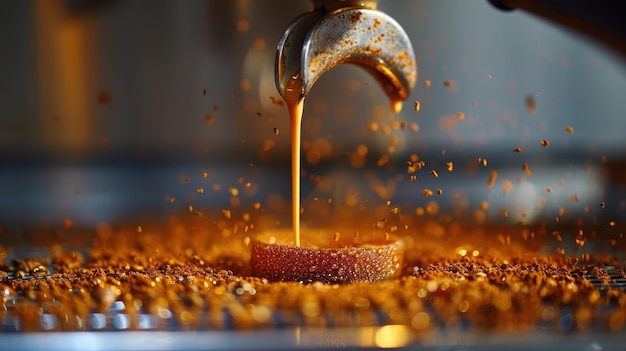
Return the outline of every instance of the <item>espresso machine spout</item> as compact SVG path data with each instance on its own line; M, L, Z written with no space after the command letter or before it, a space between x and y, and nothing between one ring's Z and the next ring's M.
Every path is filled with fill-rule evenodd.
M277 46L275 73L276 84L279 92L286 101L295 101L305 97L322 74L340 64L348 63L357 65L365 69L381 86L390 99L394 111L399 111L404 100L409 96L416 83L417 77L417 66L414 52L407 34L395 20L386 14L376 9L377 1L327 0L315 0L313 10L297 17L287 28Z

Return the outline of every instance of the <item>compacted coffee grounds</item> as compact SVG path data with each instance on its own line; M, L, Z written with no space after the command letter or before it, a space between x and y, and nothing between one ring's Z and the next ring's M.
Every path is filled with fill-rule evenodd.
M322 240L330 238L322 233L306 229L302 233L302 246L294 246L288 231L274 231L255 237L251 244L250 265L253 275L265 278L270 282L283 281L296 281L306 283L318 282L334 284L345 284L361 282L375 282L401 276L404 252L402 240L388 235L357 235L346 240L337 231L333 236L333 240Z

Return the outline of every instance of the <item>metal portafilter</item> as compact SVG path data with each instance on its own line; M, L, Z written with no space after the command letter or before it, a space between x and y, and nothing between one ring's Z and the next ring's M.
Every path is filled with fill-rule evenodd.
M347 63L355 64L363 68L376 79L390 99L394 111L400 111L402 101L407 98L414 87L417 79L417 65L412 45L406 33L396 21L386 14L376 9L377 1L328 0L324 1L313 1L314 9L297 17L287 28L277 46L275 78L277 87L283 98L288 101L294 101L305 97L320 76L337 65Z

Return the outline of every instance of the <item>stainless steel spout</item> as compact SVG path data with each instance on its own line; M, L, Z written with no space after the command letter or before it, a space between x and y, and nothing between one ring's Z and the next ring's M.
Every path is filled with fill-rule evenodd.
M286 101L294 101L305 97L322 74L340 64L348 63L355 64L363 68L376 79L390 99L394 110L399 112L402 103L410 94L417 80L417 65L412 45L406 33L396 21L385 13L376 10L376 1L314 1L315 9L299 16L289 25L279 42L277 48L275 77L278 90Z

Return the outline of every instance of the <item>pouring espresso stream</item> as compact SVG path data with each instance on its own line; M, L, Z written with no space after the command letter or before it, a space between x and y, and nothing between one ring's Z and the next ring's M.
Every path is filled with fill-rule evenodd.
M292 222L295 246L300 246L300 182L301 156L300 152L301 140L301 131L304 102L304 96L300 95L297 75L286 88L284 96L288 109L290 117L291 163L292 185Z
M288 106L290 116L292 176L292 213L294 245L301 246L300 229L300 167L301 125L305 98L319 77L324 73L339 64L350 63L364 68L379 84L390 99L392 108L396 112L401 111L402 103L409 95L417 80L417 66L412 46L406 34L397 22L387 15L377 10L375 1L315 1L315 9L296 18L287 28L277 47L275 79L278 90Z

